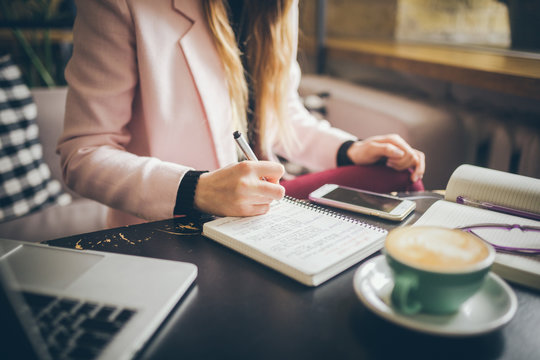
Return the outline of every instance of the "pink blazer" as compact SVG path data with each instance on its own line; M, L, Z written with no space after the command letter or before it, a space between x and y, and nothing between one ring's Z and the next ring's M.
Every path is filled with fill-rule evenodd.
M232 135L230 102L223 69L204 15L200 0L81 0L77 2L78 14L74 28L74 52L66 70L66 78L69 84L64 131L58 145L66 184L81 195L109 205L108 226L117 226L172 217L179 183L188 170L213 170L237 161L237 153ZM288 95L290 120L302 141L293 147L288 157L317 171L335 167L337 150L342 143L354 137L308 115L299 100L297 90L300 74L296 61L291 73L294 80ZM266 145L269 153L286 155L278 138ZM297 25L297 3L290 19Z

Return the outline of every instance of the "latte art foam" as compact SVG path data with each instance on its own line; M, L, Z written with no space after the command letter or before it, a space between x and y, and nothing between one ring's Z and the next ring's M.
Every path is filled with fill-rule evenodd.
M387 237L385 247L389 254L397 260L406 264L427 270L444 272L463 271L472 268L487 258L490 254L489 248L482 240L471 234L458 230L433 227L404 227L393 230Z

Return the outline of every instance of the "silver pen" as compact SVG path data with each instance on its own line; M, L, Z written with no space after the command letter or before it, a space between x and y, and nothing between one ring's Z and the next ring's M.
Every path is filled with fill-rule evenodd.
M233 134L234 139L246 158L249 160L254 161L258 161L258 160L255 154L251 148L245 140L243 136L239 131L235 131ZM261 180L266 181L267 181L265 177L262 177Z
M253 161L258 161L257 157L248 144L245 140L243 136L239 131L234 131L233 136L237 144L247 159Z

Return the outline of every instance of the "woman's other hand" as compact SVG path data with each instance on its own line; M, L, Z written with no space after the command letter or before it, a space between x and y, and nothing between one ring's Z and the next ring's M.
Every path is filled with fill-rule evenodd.
M385 157L387 166L399 171L411 168L411 181L415 182L423 177L425 169L425 157L424 153L411 147L403 138L396 134L388 134L390 135L373 136L361 141L357 141L348 149L347 154L354 163L360 165L366 165L375 163Z
M267 212L272 201L282 199L286 190L278 183L285 171L281 164L268 161L243 161L214 171L202 174L197 185L194 200L194 206L201 211L220 216L250 216L263 214Z

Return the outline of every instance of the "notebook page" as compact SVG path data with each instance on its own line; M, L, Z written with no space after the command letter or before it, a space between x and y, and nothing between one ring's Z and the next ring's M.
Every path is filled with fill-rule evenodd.
M516 209L529 211L540 214L540 179L533 178L500 171L468 165L461 165L455 170L450 179L446 189L446 200L455 202L458 196L463 196L480 201L488 202Z
M382 229L375 228L362 224L353 222L288 201L282 201L272 206L271 210L265 215L244 218L230 217L219 219L205 224L205 234L211 237L216 234L222 234L257 250L270 257L280 261L307 274L315 274L368 247L372 246L374 242L382 238L385 233Z
M448 227L452 228L465 226L482 223L493 223L514 224L540 226L540 222L533 220L500 213L458 204L441 200L433 204L413 226L423 225ZM497 253L495 262L513 268L519 269L540 275L540 256L527 256L501 253ZM533 233L528 237L523 237L518 234L516 229L505 233L503 232L499 238L489 238L499 245L522 247L539 247L540 240L537 234Z

